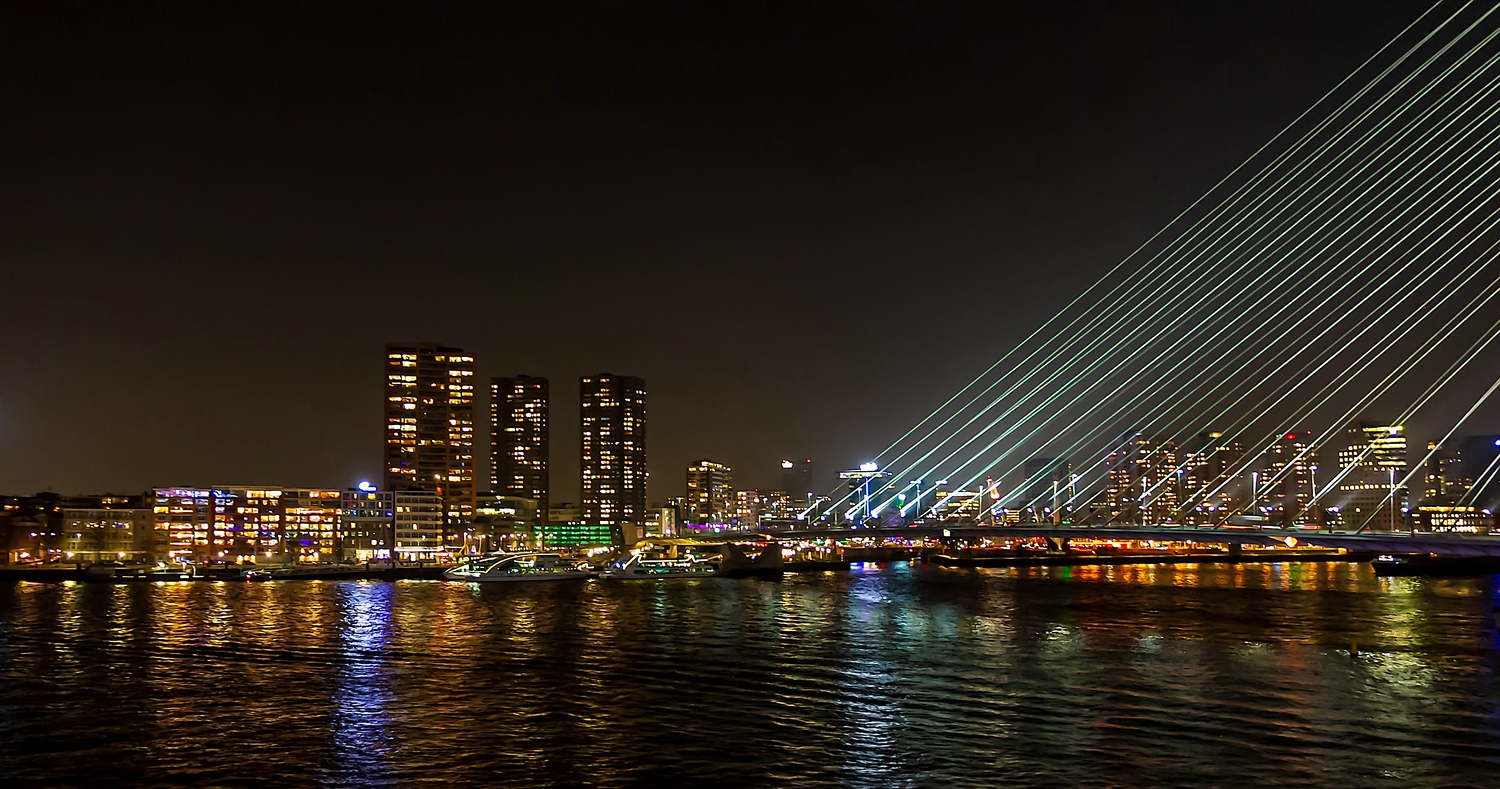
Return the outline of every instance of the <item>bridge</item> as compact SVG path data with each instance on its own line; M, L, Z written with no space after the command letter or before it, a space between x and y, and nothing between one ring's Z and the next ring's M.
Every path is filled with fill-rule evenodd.
M1373 552L1500 557L1500 538L1437 530L1482 527L1500 501L1500 429L1492 397L1500 388L1491 360L1500 342L1500 123L1500 36L1488 10L1477 22L1432 19L1353 72L1161 229L1074 296L1068 261L1056 260L1060 310L1018 341L999 330L960 341L993 362L851 472L826 496L808 498L798 518L860 524L918 523L916 528L795 529L797 535L1021 538L1191 540L1233 545L1297 544ZM1083 519L1174 524L1252 519L1280 523L1336 524L1335 529L1054 526L974 527L975 522L1044 519L1064 511ZM1008 294L998 278L967 284L956 303L984 305L1004 327ZM1403 533L1426 512L1430 532Z
M1306 546L1385 554L1432 554L1451 557L1500 557L1500 535L1482 535L1387 532L1349 532L1288 529L1231 529L1204 527L1170 526L1155 527L1063 526L1024 524L1013 526L948 526L923 524L909 527L873 528L810 528L769 530L763 533L781 538L826 539L871 539L1004 540L1045 539L1059 548L1065 548L1068 541L1077 539L1199 542L1213 544L1271 546Z

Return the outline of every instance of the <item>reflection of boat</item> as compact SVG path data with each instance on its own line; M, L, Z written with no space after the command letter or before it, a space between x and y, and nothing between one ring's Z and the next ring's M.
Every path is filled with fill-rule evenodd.
M632 553L625 558L616 562L603 572L602 578L613 580L639 580L708 577L715 575L717 568L713 563L700 557L690 555L678 557L654 557L639 553Z
M1447 557L1428 554L1403 554L1399 555L1381 555L1370 561L1376 574L1383 576L1480 576L1500 573L1500 557Z
M589 571L577 569L572 563L556 553L521 553L492 555L469 561L443 572L444 579L471 582L504 582L584 580L594 575Z
M760 577L765 578L781 578L785 571L780 545L772 541L753 559L747 556L739 545L727 542L723 547L723 557L718 569L718 574L730 578Z
M105 562L91 565L84 569L83 581L126 582L155 580L151 577L153 572L152 568L141 566L129 566L119 562Z
M253 568L245 570L243 576L247 580L320 580L355 579L367 577L371 572L361 565L307 565L309 566L274 568Z

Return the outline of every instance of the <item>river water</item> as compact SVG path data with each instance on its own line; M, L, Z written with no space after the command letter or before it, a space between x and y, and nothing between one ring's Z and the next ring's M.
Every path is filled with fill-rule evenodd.
M1103 786L1492 787L1500 785L1500 722L1495 579L1381 579L1357 564L1203 565L959 570L897 564L767 581L709 579L659 582L469 585L446 582L286 582L135 585L0 583L0 772L5 786L777 786Z

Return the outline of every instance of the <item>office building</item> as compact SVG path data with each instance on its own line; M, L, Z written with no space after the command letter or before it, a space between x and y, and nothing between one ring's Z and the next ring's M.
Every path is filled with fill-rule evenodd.
M544 525L549 505L549 384L546 378L521 375L513 377L492 378L490 397L491 462L490 493L533 500L540 522Z
M385 421L385 489L395 491L429 491L441 494L443 514L452 521L467 521L473 518L475 499L475 359L456 348L427 343L387 344L386 348Z
M633 544L645 523L647 473L646 468L646 430L645 387L642 379L604 373L581 378L581 507L583 523L611 527L619 531L625 544Z
M1397 530L1403 527L1407 505L1407 490L1402 483L1408 471L1407 442L1403 426L1369 422L1362 422L1347 431L1349 442L1347 447L1339 453L1339 472L1342 477L1336 492L1339 520L1344 527L1382 530Z
M689 521L696 524L728 524L735 515L735 500L730 466L703 459L689 465L686 470L686 499L690 510Z

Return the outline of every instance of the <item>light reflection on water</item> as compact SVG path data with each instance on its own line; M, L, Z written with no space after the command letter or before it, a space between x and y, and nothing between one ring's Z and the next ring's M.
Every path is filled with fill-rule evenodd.
M686 782L720 786L1271 785L1324 786L1489 786L1500 762L1495 580L1384 579L1355 564L1170 565L958 570L897 564L763 582L713 579L628 583L471 585L437 582L279 582L255 584L0 584L0 771L9 785L262 785L627 786Z

